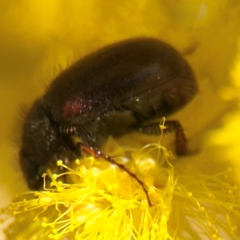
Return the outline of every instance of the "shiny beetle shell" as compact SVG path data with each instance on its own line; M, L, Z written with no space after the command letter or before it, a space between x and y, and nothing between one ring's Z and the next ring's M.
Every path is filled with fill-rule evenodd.
M26 117L22 137L22 144L20 152L20 163L29 186L35 189L42 185L41 174L49 163L54 160L54 155L69 150L74 153L78 151L71 139L72 135L80 137L82 141L90 146L100 148L109 136L118 137L132 131L138 131L147 121L157 119L171 114L181 108L193 98L197 91L197 85L193 72L188 64L181 55L173 47L157 39L139 38L124 41L108 46L85 57L74 64L60 74L51 84L44 95L34 103Z

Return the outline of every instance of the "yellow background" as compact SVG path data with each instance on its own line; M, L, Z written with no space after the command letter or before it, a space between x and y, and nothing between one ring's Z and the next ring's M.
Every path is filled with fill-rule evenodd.
M35 99L42 94L51 80L63 69L79 58L94 50L116 41L139 36L148 36L158 38L168 42L180 51L186 58L194 69L199 85L199 94L186 108L172 117L180 120L184 127L192 147L201 151L201 156L195 161L209 162L214 157L224 162L224 148L218 148L221 144L213 139L214 144L207 144L211 132L223 126L225 117L231 111L238 109L237 95L231 99L227 94L233 83L232 71L237 57L240 28L240 2L223 0L211 1L171 0L167 1L155 0L124 0L118 1L96 0L83 1L71 0L8 1L0 0L0 120L0 151L1 155L0 168L0 199L6 199L7 203L14 193L25 188L18 164L17 150L19 145L19 138L22 119L21 108L28 108ZM240 130L237 124L235 133L238 139Z

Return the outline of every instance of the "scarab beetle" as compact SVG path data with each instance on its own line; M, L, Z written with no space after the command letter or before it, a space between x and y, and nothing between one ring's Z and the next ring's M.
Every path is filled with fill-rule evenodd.
M42 185L42 174L50 163L55 160L54 156L65 152L79 154L79 146L72 142L73 135L79 137L82 142L93 149L101 149L102 145L109 136L118 137L133 131L138 131L149 134L155 134L159 132L159 118L170 115L190 101L197 92L197 86L195 78L190 66L184 59L173 47L159 40L147 38L137 38L116 43L99 50L78 61L64 71L52 82L43 96L35 101L27 115L23 126L22 143L19 155L21 167L30 188L37 189ZM186 153L186 140L180 124L176 121L168 121L165 126L170 129L176 130L176 153L180 155ZM151 120L156 120L156 123L146 124Z

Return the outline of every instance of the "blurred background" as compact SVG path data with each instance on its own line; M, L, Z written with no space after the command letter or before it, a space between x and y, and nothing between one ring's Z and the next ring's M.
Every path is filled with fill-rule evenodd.
M188 106L171 117L180 120L185 129L192 148L199 150L199 156L195 160L203 167L213 159L228 162L236 167L237 171L236 176L240 173L238 159L240 152L237 147L240 139L240 128L238 123L240 119L237 114L239 110L239 81L240 71L238 72L240 37L240 2L236 0L220 0L216 1L206 0L134 0L130 1L126 0L117 1L97 0L82 1L72 0L10 1L0 0L0 128L0 151L1 155L0 168L0 192L1 206L7 206L14 194L26 188L18 163L18 148L20 144L19 139L23 118L22 109L28 109L36 98L44 93L47 86L56 75L76 60L95 50L117 41L134 37L144 36L157 38L166 41L180 51L191 65L196 75L199 86L199 94ZM234 126L229 124L234 118Z

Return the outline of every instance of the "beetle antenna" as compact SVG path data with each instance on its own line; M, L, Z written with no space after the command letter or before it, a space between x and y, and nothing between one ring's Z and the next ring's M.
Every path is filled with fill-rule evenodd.
M147 200L150 207L152 206L151 200L150 200L148 192L148 188L145 183L141 180L133 173L126 168L125 165L121 164L117 162L116 162L114 158L105 154L101 151L97 149L94 149L94 148L87 145L81 142L78 143L78 144L81 150L86 152L92 155L96 158L102 158L110 163L115 165L122 170L126 172L140 184L142 188L146 195Z

